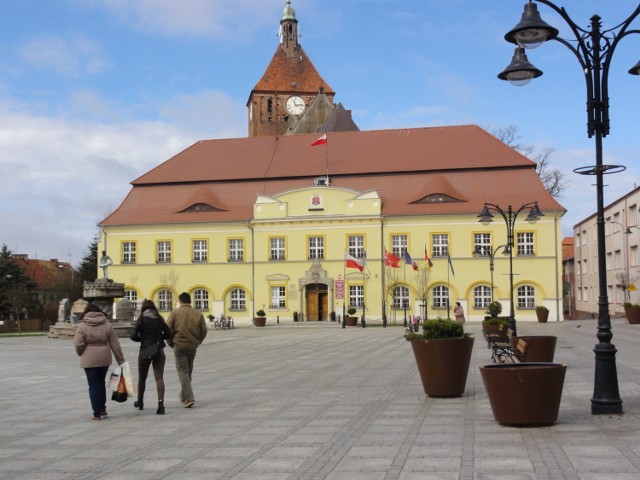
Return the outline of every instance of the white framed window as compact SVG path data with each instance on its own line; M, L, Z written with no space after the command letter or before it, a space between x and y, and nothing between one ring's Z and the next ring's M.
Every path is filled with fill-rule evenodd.
M209 311L209 294L207 290L203 289L198 289L193 292L194 308L199 311Z
M447 309L449 305L449 287L442 285L438 285L433 288L433 304L432 309Z
M286 308L286 288L283 286L271 286L271 300L270 309L282 309Z
M611 252L607 252L606 257L606 269L608 270L612 270L613 266L613 262L612 259L613 255Z
M285 238L281 237L274 237L270 239L270 261L281 261L285 260Z
M629 260L630 266L638 266L638 247L639 246L635 245L630 247Z
M124 298L132 302L136 302L138 298L138 294L136 290L130 289L125 289L124 294Z
M162 289L157 292L156 304L159 311L171 311L173 303L173 295L171 290L166 289Z
M448 247L448 234L432 234L432 255L434 258L443 257L447 257L449 252Z
M481 310L486 309L492 300L491 289L489 286L483 285L475 286L473 290L474 301L473 308Z
M230 311L246 311L246 292L242 289L237 288L230 291Z
M243 239L229 239L228 245L229 249L229 255L228 262L243 262L244 252Z
M349 285L349 306L356 308L362 308L364 301L364 285Z
M314 236L312 237L308 237L308 259L324 259L324 237L320 236Z
M122 243L122 264L136 264L136 242L126 241Z
M622 260L621 250L618 250L614 251L614 268L616 268L617 269L622 267Z
M610 216L605 219L605 235L610 235L612 232L612 227L611 220L612 220Z
M208 256L208 244L207 240L192 240L192 247L193 263L206 263Z
M517 256L534 256L534 232L517 232Z
M171 241L158 241L156 244L156 263L171 263Z
M638 208L636 204L635 204L630 207L629 206L628 215L628 224L629 226L633 226L637 225L638 221Z
M522 285L517 288L517 305L518 309L527 310L531 310L535 309L535 290L533 286L529 285Z
M348 250L349 254L356 258L362 258L365 256L364 239L364 235L348 235Z
M474 233L474 252L481 256L490 256L492 252L491 239L491 233Z
M396 256L400 258L404 257L404 252L408 249L408 235L391 235L392 249L392 253Z
M393 289L393 309L403 309L409 307L409 289L405 286L398 286Z

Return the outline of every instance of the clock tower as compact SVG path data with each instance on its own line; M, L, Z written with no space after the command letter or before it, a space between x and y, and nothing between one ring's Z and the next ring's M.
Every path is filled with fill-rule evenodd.
M247 103L248 113L248 137L280 135L286 134L301 118L321 91L332 104L335 93L319 74L299 42L298 22L290 0L287 0L281 16L279 31L279 44L264 74L252 90Z

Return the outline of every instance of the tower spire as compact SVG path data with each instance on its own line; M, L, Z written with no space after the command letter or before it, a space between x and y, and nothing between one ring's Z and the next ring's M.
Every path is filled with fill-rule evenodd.
M280 43L288 56L293 56L299 48L298 21L295 15L295 11L291 5L291 0L287 0L282 15L280 22Z

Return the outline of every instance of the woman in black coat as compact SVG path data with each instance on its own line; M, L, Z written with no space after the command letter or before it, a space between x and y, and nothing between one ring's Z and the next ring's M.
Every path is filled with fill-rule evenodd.
M138 359L138 400L134 402L134 407L143 410L144 406L143 400L149 368L152 364L157 389L158 401L158 408L156 413L161 415L165 413L164 400L165 387L163 375L166 359L163 349L166 345L164 340L172 338L173 334L158 311L153 301L145 299L142 303L140 315L137 320L130 338L134 341L141 343Z

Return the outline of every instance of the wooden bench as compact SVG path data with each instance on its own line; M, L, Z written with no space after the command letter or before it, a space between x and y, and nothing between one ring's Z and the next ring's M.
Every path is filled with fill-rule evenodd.
M490 340L490 344L492 351L492 360L496 363L506 363L525 362L528 345L523 339L519 339L514 350L511 345L510 338L506 336L501 337L499 336L493 336Z

